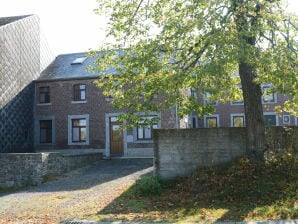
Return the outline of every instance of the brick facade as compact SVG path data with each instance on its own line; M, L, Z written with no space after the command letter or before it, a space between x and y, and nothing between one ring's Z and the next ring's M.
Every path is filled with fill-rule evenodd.
M88 149L92 148L101 149L104 154L109 155L109 122L108 118L125 112L125 110L114 109L106 98L102 93L102 90L94 85L94 79L87 79L54 80L50 81L37 80L35 86L35 147L37 150L60 149L72 149L77 148L84 149ZM136 128L124 131L124 156L153 156L153 140L139 141L136 137ZM69 117L86 116L89 118L88 138L89 142L79 145L70 143L70 126ZM40 143L40 120L52 120L52 143ZM159 113L162 119L158 126L161 128L175 128L175 110L166 110ZM76 102L74 99L74 84L86 84L86 100ZM49 87L50 91L50 102L43 104L39 102L39 87Z
M244 115L244 104L236 105L231 102L223 103L219 103L217 102L215 106L215 112L210 115L206 115L202 117L198 117L194 114L186 116L184 120L181 120L181 126L183 125L186 127L190 128L194 127L193 122L195 122L195 128L202 128L206 127L206 117L217 117L218 121L218 127L233 127L232 120L233 115L237 116ZM290 115L284 112L280 114L276 113L274 109L277 106L283 106L288 97L278 93L274 93L275 101L267 103L263 102L263 109L264 115L274 115L276 119L276 124L273 126L293 126L298 125L298 118ZM284 116L289 116L289 122L284 122ZM200 97L197 99L201 102L205 101L204 97Z

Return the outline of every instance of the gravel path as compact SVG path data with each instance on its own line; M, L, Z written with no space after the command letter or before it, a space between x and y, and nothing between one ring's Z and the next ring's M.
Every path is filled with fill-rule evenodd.
M8 194L0 196L0 224L5 223L56 223L62 220L77 218L87 218L97 213L107 206L127 189L142 175L150 173L153 169L152 164L152 159L115 159L111 160L101 160L98 164L73 171L58 180L46 183L42 185L22 191Z

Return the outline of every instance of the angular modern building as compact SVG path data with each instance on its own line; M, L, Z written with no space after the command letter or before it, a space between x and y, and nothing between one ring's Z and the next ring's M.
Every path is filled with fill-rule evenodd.
M42 69L52 60L47 51L47 57L41 56L41 43L40 32L39 18L35 15L24 15L26 16L8 17L0 18L0 152L28 152L33 151L33 138L34 116L33 118L34 86L32 81L38 78Z

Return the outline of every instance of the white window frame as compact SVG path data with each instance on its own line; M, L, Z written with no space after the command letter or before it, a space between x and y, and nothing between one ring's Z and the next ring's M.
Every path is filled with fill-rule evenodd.
M204 127L207 128L208 128L207 125L207 118L213 118L213 117L217 118L217 127L216 128L220 127L219 115L218 114L214 114L212 115L204 115Z
M265 112L264 111L263 116L268 115L275 115L276 121L276 125L274 126L279 126L279 120L277 114L278 113L272 112Z
M68 145L89 145L89 114L85 114L83 115L68 115ZM75 119L86 119L86 142L72 142L72 120Z
M246 125L245 114L243 113L237 113L233 114L230 114L230 127L234 127L233 118L236 117L242 116L244 119L243 120L244 124L244 128Z
M230 101L230 105L236 106L239 105L244 105L244 99L240 100L238 100ZM242 85L239 84L238 86L240 90L241 89L242 92Z
M286 125L290 125L291 123L291 116L289 115L283 115L282 120L283 124ZM288 122L285 122L285 118L288 118Z
M271 86L270 84L264 85L266 84L262 85L261 84L262 92L262 104L276 104L277 102L277 93L274 92L270 94L273 94L274 100L273 102L265 102L264 99L265 93L264 89L272 87Z
M152 139L138 139L138 129L137 127L133 127L133 135L134 143L152 143L153 141L153 137L152 135ZM143 115L143 113L140 113L140 116L145 118L146 117L159 117L159 114L153 114L147 115ZM157 124L157 128L160 128L161 126L160 119L156 124ZM152 129L153 131L153 128Z
M213 104L209 104L207 101L207 99L210 97L207 97L207 94L212 95L208 92L205 92L203 96L204 104L205 105L217 106L218 104L218 103L216 100Z

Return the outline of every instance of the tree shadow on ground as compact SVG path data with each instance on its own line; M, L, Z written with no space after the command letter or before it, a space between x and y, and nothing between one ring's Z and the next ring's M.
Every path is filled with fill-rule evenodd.
M59 176L48 177L48 181L40 185L35 187L31 187L23 188L17 191L10 191L0 194L0 197L21 191L22 193L26 188L26 193L43 192L73 191L76 190L88 189L92 187L130 175L140 171L145 170L153 166L153 159L112 159L110 160L102 160L92 165L77 169L63 175Z
M200 222L229 221L260 220L289 219L293 219L298 218L297 204L298 198L298 183L297 166L291 167L260 167L245 161L239 164L220 167L203 168L199 169L197 173L187 178L182 178L164 183L165 189L160 196L146 197L135 195L135 186L132 187L104 209L98 212L97 216L100 220L107 221L123 220L124 221L143 221L158 222L162 221L171 222Z

